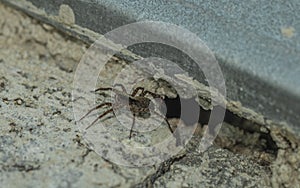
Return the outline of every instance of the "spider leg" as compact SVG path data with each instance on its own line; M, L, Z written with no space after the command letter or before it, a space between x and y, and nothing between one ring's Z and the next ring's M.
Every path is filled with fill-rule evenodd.
M114 86L112 87L107 87L94 89L96 90L93 92L102 91L110 91L108 90L115 92L116 93L120 93L120 91L114 88L114 87L118 86L122 88L122 91L126 93L127 95L127 92L125 88L122 84L114 84Z
M155 98L162 98L162 96L158 94L148 91L141 87L138 87L132 92L131 96L134 97L135 97L137 93L141 90L142 92L140 96L144 97L147 93L148 94Z
M131 139L133 129L135 122L135 116L133 116L133 120L132 125L130 130L129 139Z
M138 93L141 89L143 94L144 93L144 88L140 87L138 87L132 92L131 96L134 97L135 97L137 93ZM143 96L144 96L145 95L143 95Z
M103 103L95 107L90 110L81 118L78 120L80 121L90 114L92 112L95 110L100 108L104 106L112 106L112 103L106 102L107 103Z
M164 98L160 95L149 91L143 91L143 95L144 97L147 93L148 94L155 98L159 98L163 99Z
M117 92L117 90L113 88L109 87L104 87L106 88L99 88L95 89L94 93L95 92L100 91L107 91L111 90L112 91Z
M171 133L173 134L173 131L170 124L169 123L166 117L154 111L153 110L154 113L164 119L168 125L168 127Z
M87 130L88 129L93 125L100 119L106 115L111 112L113 112L113 109L110 109L106 111L96 118L86 129Z

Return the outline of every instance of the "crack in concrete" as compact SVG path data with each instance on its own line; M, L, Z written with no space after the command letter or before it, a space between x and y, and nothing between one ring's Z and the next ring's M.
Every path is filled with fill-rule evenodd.
M158 168L154 174L149 175L141 182L132 186L133 187L139 188L146 187L153 187L154 182L160 177L162 176L170 170L171 165L183 159L186 155L186 153L185 153L178 156L172 158L160 164Z

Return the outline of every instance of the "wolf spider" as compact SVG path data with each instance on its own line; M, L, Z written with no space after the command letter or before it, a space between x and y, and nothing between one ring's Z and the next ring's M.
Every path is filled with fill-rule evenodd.
M129 136L129 139L131 139L133 130L135 123L135 119L137 116L142 117L146 114L150 116L150 108L149 108L151 100L145 96L147 95L147 94L152 96L154 98L158 98L163 99L162 95L156 94L152 92L148 91L141 87L137 87L131 94L128 94L125 88L122 84L115 84L113 88L109 87L105 88L99 88L95 90L95 92L100 91L112 91L116 94L115 97L115 101L114 103L108 102L100 103L102 104L96 106L87 112L79 121L80 121L90 114L91 112L105 106L111 107L111 108L107 110L97 117L86 129L87 129L94 125L95 123L106 115L112 112L114 115L114 109L117 109L128 106L133 115L133 118ZM156 113L153 109L152 112L165 120L171 133L173 134L173 131L166 117L157 112ZM114 88L114 87L118 86L122 88L122 91L120 91ZM140 95L136 95L140 92L138 91L141 91Z

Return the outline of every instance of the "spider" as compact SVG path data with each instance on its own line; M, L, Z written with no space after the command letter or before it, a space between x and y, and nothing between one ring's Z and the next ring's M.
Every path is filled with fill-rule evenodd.
M154 98L158 98L163 99L163 96L152 92L148 91L141 87L137 87L131 94L128 94L125 88L122 84L115 84L114 87L100 88L97 89L93 92L102 91L112 91L116 94L115 97L115 102L113 103L109 102L105 102L98 105L88 111L79 121L80 121L90 114L93 111L106 106L111 108L107 110L98 116L86 129L90 128L92 126L99 120L109 113L113 113L115 116L114 111L114 109L118 109L123 107L128 106L130 110L133 115L133 118L131 127L129 135L129 139L131 139L133 130L135 124L135 120L136 116L146 118L150 116L150 104L151 100L145 96L147 95L147 94L152 96ZM165 120L171 133L173 134L173 131L166 117L159 113L153 110L151 110L152 112ZM116 85L117 86L121 87L122 91L115 89ZM138 95L139 91L141 93Z

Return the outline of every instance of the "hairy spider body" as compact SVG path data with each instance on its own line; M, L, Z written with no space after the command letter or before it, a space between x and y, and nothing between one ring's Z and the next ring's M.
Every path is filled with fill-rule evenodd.
M130 111L136 116L147 118L150 117L150 110L149 108L151 100L145 97L138 97L134 98L130 97L129 100Z
M145 96L148 94L155 98L160 98L160 99L164 98L162 96L149 91L145 90L141 87L137 87L130 95L126 92L126 90L124 86L120 84L117 84L114 86L118 86L122 88L122 92L114 88L99 88L95 90L95 92L100 91L106 91L110 90L114 92L116 94L115 97L115 102L113 103L107 102L101 103L103 104L98 105L87 112L79 121L86 117L87 116L92 112L95 110L106 106L111 108L107 110L98 116L86 129L90 128L92 126L99 120L106 115L110 113L114 113L114 109L120 109L120 108L128 106L133 116L132 125L130 130L129 139L131 139L134 125L135 125L135 117L149 118L151 115L150 111L151 112L163 118L166 122L171 133L173 133L173 131L166 117L155 111L154 110L154 106L151 107L151 100ZM141 94L137 96L137 95L140 90Z

